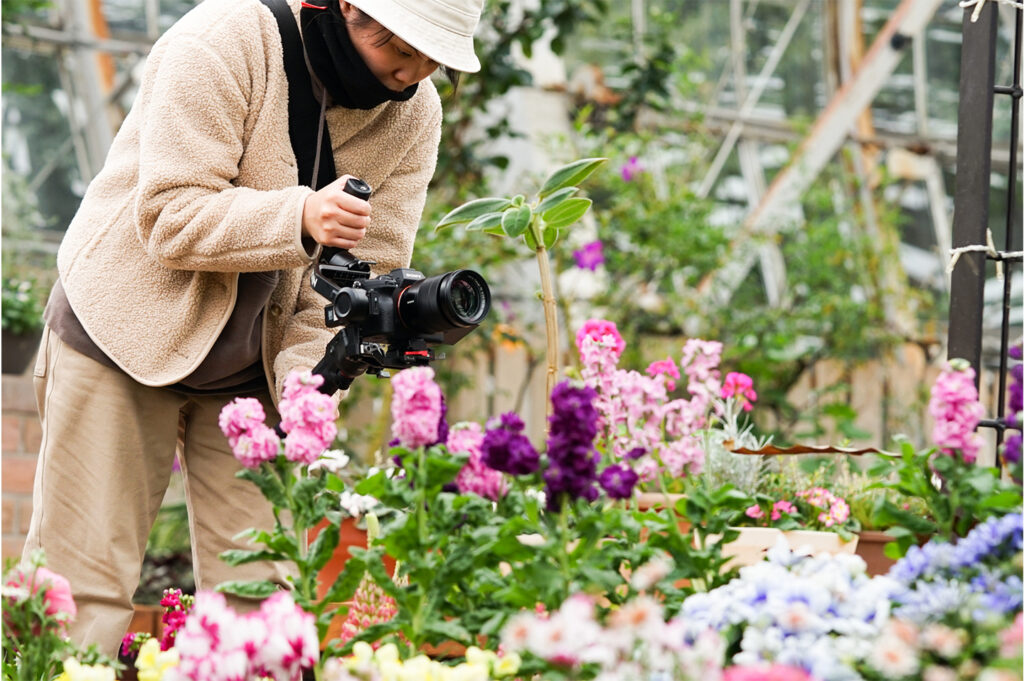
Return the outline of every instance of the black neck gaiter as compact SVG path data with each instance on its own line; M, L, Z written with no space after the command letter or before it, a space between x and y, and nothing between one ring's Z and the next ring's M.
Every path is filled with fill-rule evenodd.
M309 2L303 2L300 14L302 36L308 59L314 73L330 95L334 103L347 108L368 110L388 101L406 101L414 95L417 89L417 83L399 92L388 89L376 78L361 57L352 43L338 0L318 0L326 3L326 7L316 6Z

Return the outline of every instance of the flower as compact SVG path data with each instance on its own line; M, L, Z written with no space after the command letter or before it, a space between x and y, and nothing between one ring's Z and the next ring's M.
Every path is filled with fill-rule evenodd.
M5 586L21 590L27 595L35 595L42 589L46 615L53 616L66 623L74 619L77 613L77 608L73 598L69 581L65 577L42 566L33 567L21 566L11 571L5 581Z
M663 360L654 361L647 367L646 371L647 375L654 377L660 375L666 375L666 389L670 392L675 389L675 380L680 379L680 372L675 362L670 357Z
M802 668L785 665L775 664L763 666L735 666L725 669L721 681L813 681L812 677Z
M323 377L308 371L293 372L285 379L281 399L278 406L281 416L280 428L286 433L284 455L288 460L308 465L314 463L320 455L334 440L337 434L336 418L337 412L335 402L331 396L321 393L318 389L323 383Z
M636 472L624 464L613 464L604 468L599 475L599 484L611 499L626 499L631 497L635 486L639 478Z
M525 424L515 412L507 412L489 424L480 447L482 462L489 468L514 475L527 475L537 471L540 463L539 454L526 436L522 434Z
M360 632L375 624L383 623L392 620L398 611L394 599L387 595L368 575L364 575L354 595L345 620L342 625L339 634L339 641L343 644L355 637ZM374 642L373 647L379 647L379 642Z
M179 589L166 589L161 599L160 604L165 610L161 617L164 627L160 643L160 650L168 650L173 647L177 631L183 626L189 611L194 604L195 600L194 596L185 594Z
M620 172L623 180L630 183L634 178L645 170L637 156L631 156L626 164L623 165Z
M269 676L279 681L290 680L298 681L302 669L312 667L319 659L319 643L314 617L296 606L289 592L278 592L263 601L258 611L239 616L227 604L223 595L215 592L200 592L176 638L176 648L180 656L180 664L167 670L164 678L176 680L209 681L242 681L249 678Z
M179 651L173 648L161 650L160 644L154 639L150 638L142 645L134 665L138 671L137 675L138 681L160 681L168 671L179 664L180 658Z
M442 418L442 397L440 388L434 380L434 372L432 368L424 366L406 369L395 374L391 381L393 392L391 411L393 422L393 433L402 445L411 448L435 444L439 438L439 424Z
M603 251L603 243L599 240L595 240L587 243L577 250L573 251L572 255L575 260L577 267L594 271L605 262Z
M735 397L741 404L744 410L749 411L753 408L753 402L757 400L757 395L753 388L753 381L748 375L737 372L729 372L721 389L721 397L726 399Z
M469 460L460 471L455 481L456 486L461 493L471 492L483 497L496 500L504 496L507 486L501 472L487 466L483 461L482 445L484 438L483 428L477 423L467 422L458 424L450 430L446 444L450 452L464 452L469 454Z
M549 432L547 442L548 466L544 473L549 508L558 508L563 494L571 499L582 498L592 501L597 498L598 492L596 487L598 455L592 444L597 432L597 412L593 404L596 393L592 387L575 385L569 381L563 381L556 385L551 394L552 412L549 418ZM615 490L621 491L622 483Z
M578 351L583 352L583 342L585 338L591 338L597 341L603 341L607 336L611 336L611 345L616 359L620 356L625 348L625 342L619 332L615 323L610 321L598 319L589 319L581 326L576 335L576 344Z
M941 451L954 457L958 451L965 463L973 463L983 443L983 438L974 431L985 412L978 398L978 393L974 383L975 371L965 360L954 359L947 363L933 386L928 410L934 421L932 438Z
M92 665L83 664L73 657L65 660L63 664L64 668L63 672L55 681L115 681L115 673L112 668L102 664Z

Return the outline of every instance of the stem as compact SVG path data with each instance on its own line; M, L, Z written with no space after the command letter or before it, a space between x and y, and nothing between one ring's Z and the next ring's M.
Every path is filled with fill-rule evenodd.
M544 246L539 221L534 219L530 225L537 243L536 253L540 276L545 323L547 346L546 393L549 397L556 383L559 367L559 347L558 336L557 303L554 293L553 282L547 249ZM546 408L546 415L550 416L552 409L551 402L547 399Z
M558 527L559 561L561 571L563 576L565 589L565 598L568 598L571 591L571 573L569 564L568 549L569 526L568 517L568 502L567 495L563 495L561 507L559 514Z
M427 527L426 486L425 464L426 454L424 446L419 446L417 453L418 458L417 475L417 496L419 497L417 505L417 525L418 537L421 548L430 548L425 546L428 542Z

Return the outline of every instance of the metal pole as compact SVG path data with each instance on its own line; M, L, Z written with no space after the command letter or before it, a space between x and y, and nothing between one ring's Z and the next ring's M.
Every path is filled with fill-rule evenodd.
M986 3L977 22L971 21L972 8L966 8L963 17L958 122L955 203L952 239L953 248L986 244L989 208L997 15L994 3ZM961 253L951 274L948 343L948 358L964 358L976 369L976 385L980 379L983 300L986 265L986 253L977 251Z

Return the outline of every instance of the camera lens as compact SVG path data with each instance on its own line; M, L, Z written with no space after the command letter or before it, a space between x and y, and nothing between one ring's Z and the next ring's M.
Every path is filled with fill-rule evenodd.
M409 286L401 294L397 312L403 324L408 328L421 333L443 332L455 328L463 328L478 325L486 316L490 308L490 293L489 288L482 276L472 270L457 270L424 279Z

